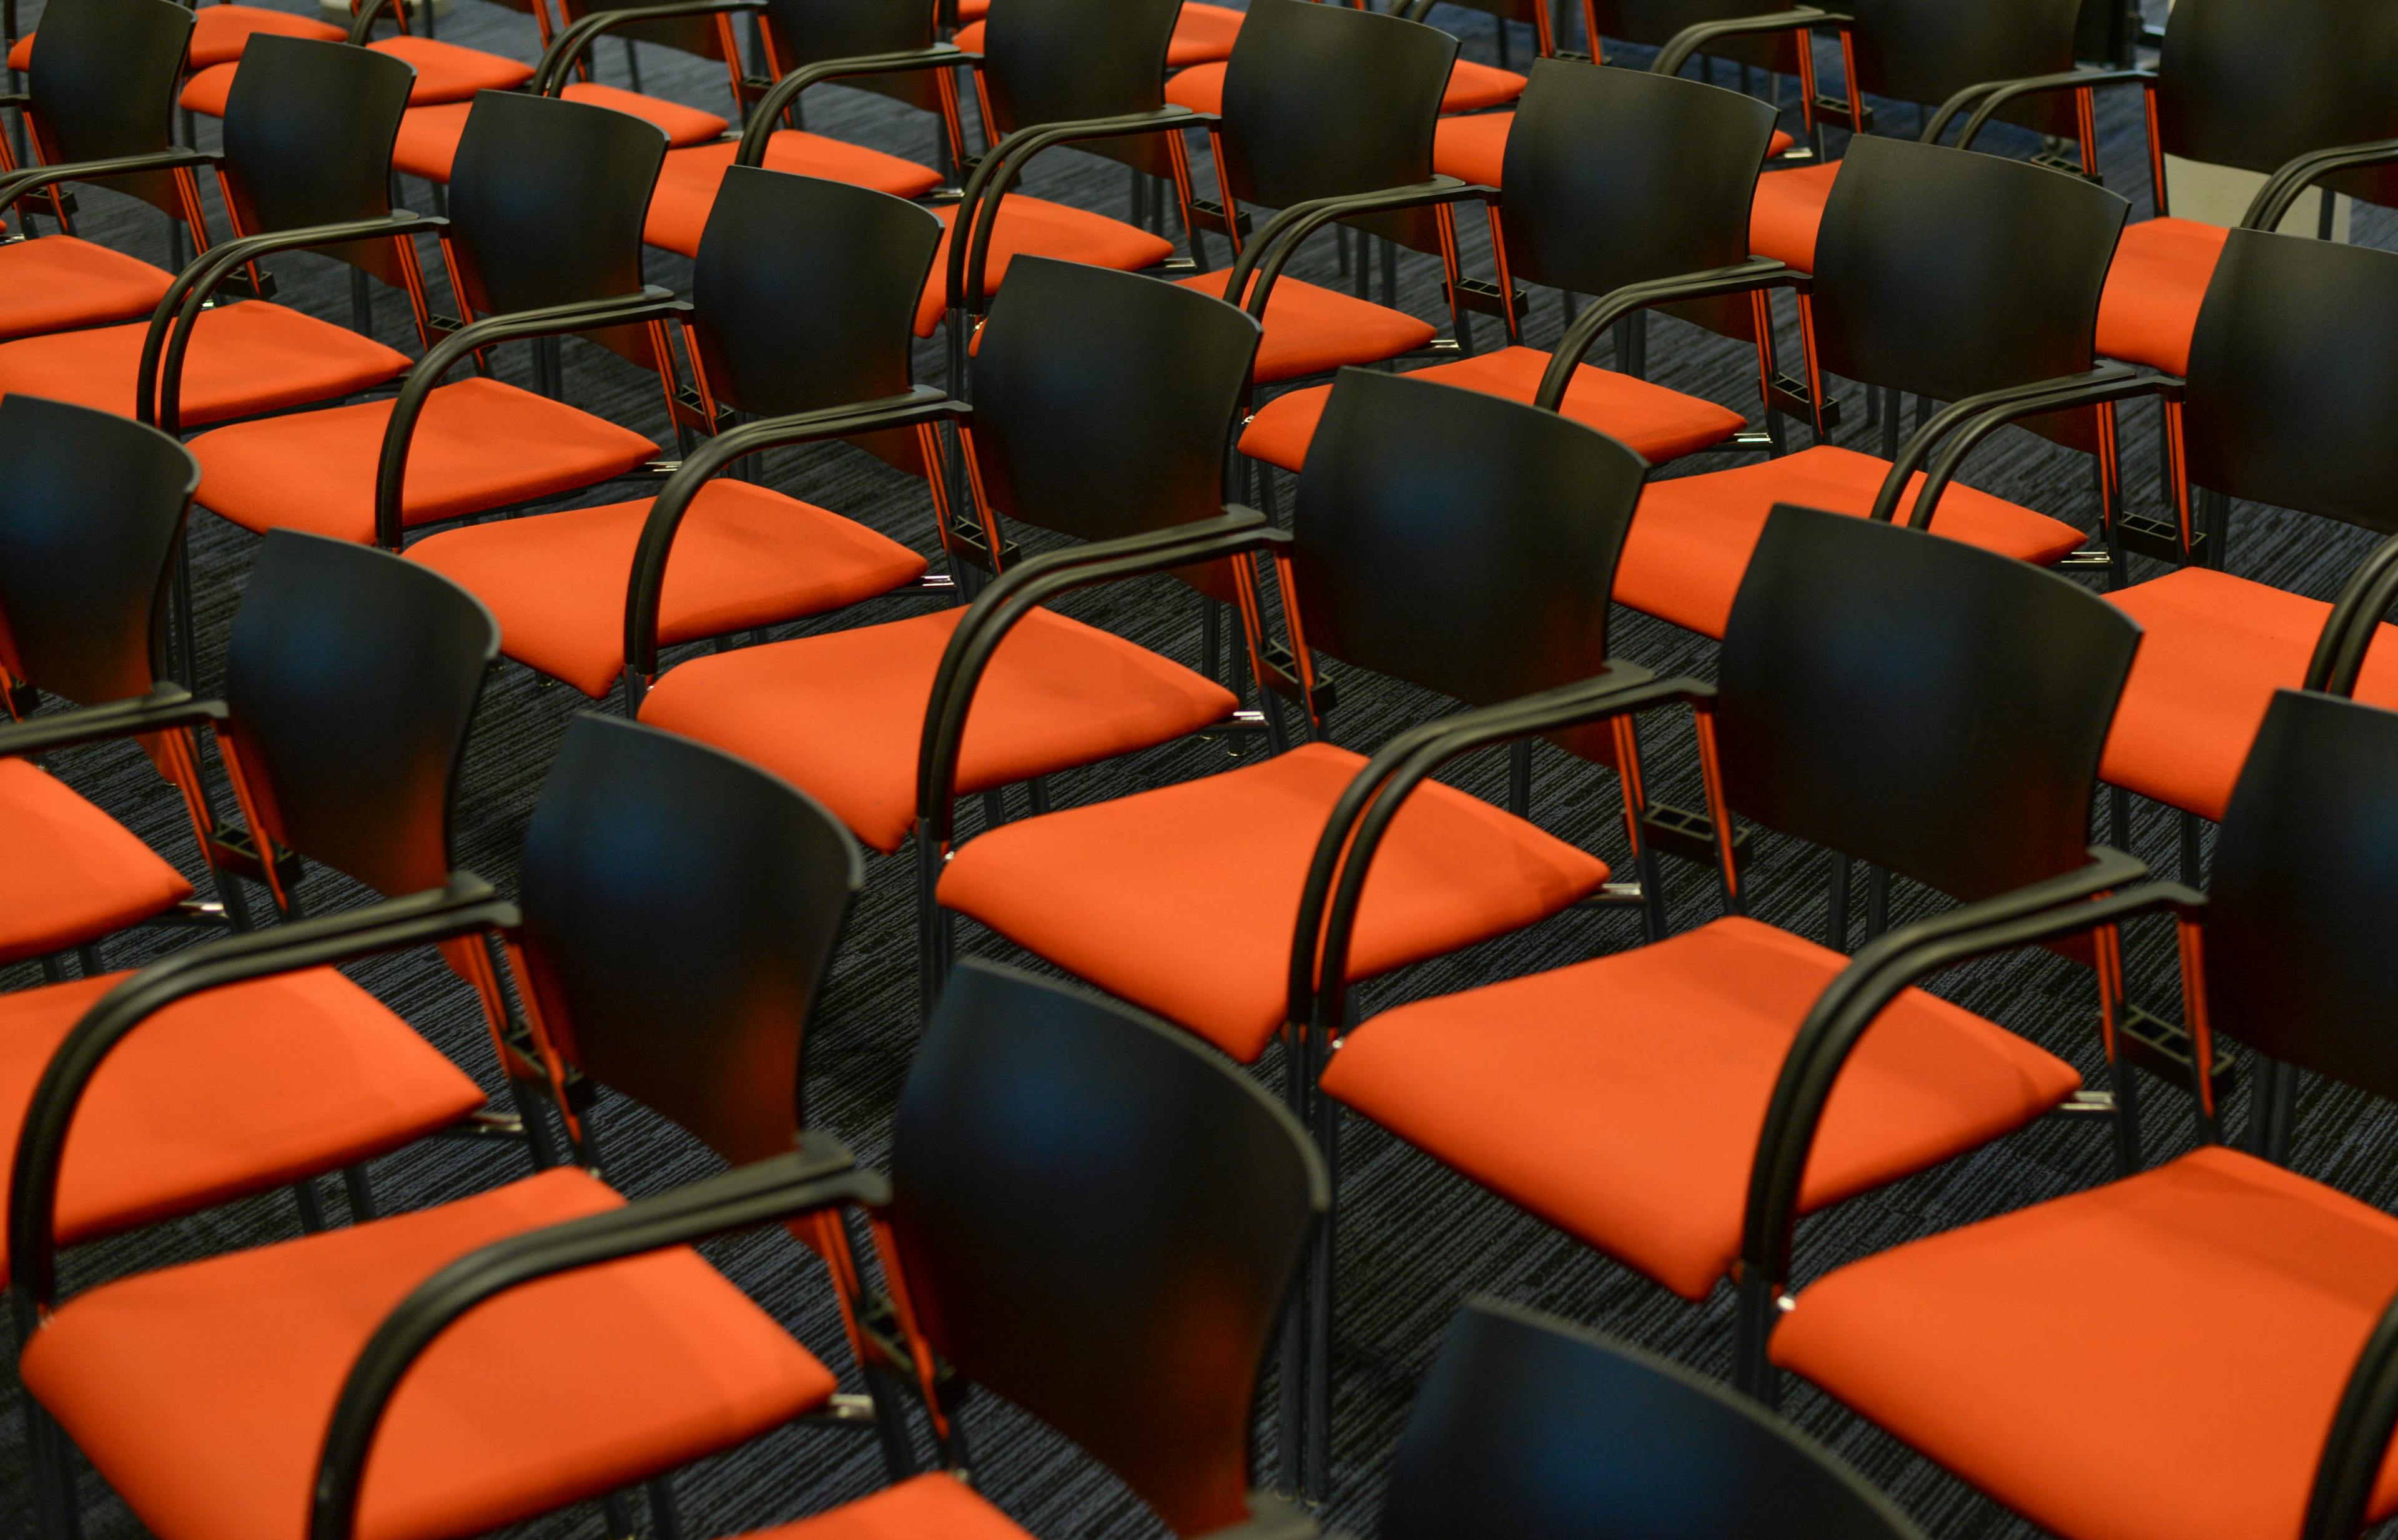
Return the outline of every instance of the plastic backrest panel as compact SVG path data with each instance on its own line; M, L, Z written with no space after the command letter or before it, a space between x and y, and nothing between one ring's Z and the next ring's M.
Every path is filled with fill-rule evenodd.
M1851 35L1859 80L1866 95L1935 107L1967 86L2064 73L2073 69L2081 0L1855 0ZM2069 95L2053 92L2001 112L2006 118L2058 136L2075 133L2075 106Z
M155 153L168 148L176 91L194 22L193 12L170 0L54 0L43 9L25 88L51 161L61 163Z
M488 89L476 98L459 144L449 190L451 242L477 314L503 314L637 293L641 290L641 236L647 209L667 147L665 131L642 119L595 105Z
M984 80L1000 136L1032 126L1152 111L1162 106L1168 47L1180 8L1180 0L1006 0L991 8L983 39Z
M2398 8L2379 0L2178 0L2168 25L2159 65L2158 126L2163 149L2176 155L2269 173L2302 153L2398 136L2398 96L2389 87L2398 71ZM2385 203L2398 202L2398 169L2384 168L2352 174L2334 183L2337 189Z
M1224 82L1222 151L1232 191L1240 201L1278 209L1303 201L1410 185L1431 177L1434 127L1458 47L1455 38L1427 26L1391 16L1300 0L1255 0L1235 44Z
M935 9L920 0L766 0L767 33L775 50L775 61L784 71L828 61L917 51L931 47L936 39ZM937 88L930 72L855 77L846 86L888 96L923 110L934 110L938 104Z
M226 169L237 194L245 231L254 234L378 217L390 211L390 155L416 72L397 58L343 43L265 34L252 38L242 55L228 97L222 132Z

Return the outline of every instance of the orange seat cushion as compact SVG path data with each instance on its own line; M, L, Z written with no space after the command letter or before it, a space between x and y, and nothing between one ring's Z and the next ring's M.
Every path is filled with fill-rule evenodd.
M1162 263L1173 254L1172 243L1127 223L1066 206L1011 193L1003 201L988 251L985 284L987 290L996 291L1013 257L1023 253L1125 271L1137 271ZM938 330L947 307L945 300L950 234L957 206L951 205L933 209L945 226L918 310L916 328L919 336L931 336Z
M1445 91L1440 112L1445 115L1472 113L1511 101L1521 95L1528 83L1524 75L1462 59L1456 61ZM1226 63L1206 61L1182 70L1166 80L1165 100L1196 112L1214 114L1221 112Z
M829 611L896 588L922 574L927 564L918 553L850 520L748 482L721 479L709 481L685 513L669 554L658 628L663 643L697 640ZM641 500L463 527L432 535L410 547L409 555L460 583L488 604L499 622L505 654L596 698L606 695L623 671L627 587L652 500Z
M144 1023L105 1061L76 1114L62 1171L57 1231L68 1242L118 1231L378 1155L455 1121L485 1101L478 1086L376 999L329 967L235 985L182 1000ZM10 1144L53 1051L99 999L128 975L117 974L0 995L0 1113Z
M1497 187L1502 181L1505 149L1515 115L1511 111L1445 116L1436 124L1434 160L1435 171L1474 183ZM1776 129L1767 149L1769 157L1782 154L1797 142L1791 134Z
M469 100L412 107L403 115L391 162L396 171L444 184L449 181L459 143L473 104ZM575 82L564 88L565 99L613 109L652 122L667 133L670 145L678 147L703 145L718 139L729 127L727 120L717 115L650 96L594 83Z
M22 73L30 68L31 58L35 37L35 34L27 34L18 39L7 54L6 61L7 69Z
M769 136L762 161L765 169L851 183L906 198L919 197L941 184L941 173L912 161L836 139L797 130L781 129ZM694 257L719 188L738 150L737 142L699 144L668 152L649 208L643 238L648 245Z
M337 399L397 377L410 369L408 357L370 338L271 303L248 302L213 307L199 314L184 360L179 403L182 423L192 426ZM0 394L34 394L133 417L147 323L53 333L0 344Z
M439 385L428 398L411 441L402 495L402 520L408 525L427 523L549 496L601 482L639 467L659 453L650 439L573 408L494 380L472 377ZM204 434L190 442L204 473L197 502L256 534L286 527L367 544L374 538L375 480L384 432L394 403L388 399L238 424Z
M1837 161L1767 172L1759 178L1752 207L1750 238L1751 252L1784 262L1797 271L1812 272L1817 235L1825 207L1840 166Z
M1227 7L1185 0L1169 44L1166 67L1173 71L1228 60L1246 13ZM952 40L957 48L969 53L981 52L987 22L978 18L961 27Z
M1322 1079L1328 1093L1504 1197L1691 1299L1704 1298L1738 1257L1756 1144L1789 1047L1815 1001L1850 958L1754 920L1733 916L1633 951L1397 1008L1351 1033ZM2081 1087L2073 1067L1974 1014L1920 991L1907 991L1876 1024L1840 1074L1809 1165L1801 1203L1812 1211L1952 1157L2030 1122Z
M864 842L886 853L896 851L913 830L921 739L936 669L963 610L951 608L907 619L694 658L667 672L642 703L640 720L707 742L764 766L819 799ZM1010 784L1172 740L1226 718L1237 703L1222 685L1107 632L1046 611L1035 611L1005 637L977 690L960 752L960 795Z
M1891 466L1878 458L1827 444L1754 465L1651 483L1643 492L1619 565L1614 592L1616 601L1704 635L1721 639L1740 583L1773 504L1787 503L1860 517L1868 514ZM2070 525L1952 481L1932 519L1933 532L2038 564L2051 564L2080 547L2083 536ZM1923 480L1911 478L1897 512L1903 521Z
M1220 113L1227 64L1219 61L1198 64L1169 75L1165 86L1165 99L1168 103L1181 105L1194 112L1213 114Z
M2210 1146L2134 1177L1907 1245L1835 1271L1806 1290L1777 1329L1772 1355L2046 1529L2085 1540L2221 1540L2298 1533L2322 1447L2349 1372L2398 1281L2398 1220L2304 1178L2230 1149ZM2370 1507L2373 1520L2398 1509L2398 1466L2385 1461Z
M1564 414L1611 435L1655 465L1726 440L1745 426L1744 418L1726 408L1612 371L1583 365L1576 369L1563 403ZM1281 395L1259 411L1239 440L1242 453L1290 471L1299 471L1332 389L1329 385L1304 388ZM1530 403L1551 358L1547 353L1516 345L1414 371L1410 376Z
M1277 279L1268 298L1262 336L1252 372L1255 382L1264 384L1324 373L1347 365L1372 363L1396 358L1429 344L1438 333L1433 325L1404 313L1285 275ZM1223 299L1232 274L1226 269L1176 279L1180 285Z
M2096 333L2097 351L2106 356L2153 367L2176 374L2185 373L2199 313L2230 233L2226 228L2187 220L2164 217L2125 226L2102 293Z
M2230 574L2201 568L2185 568L2104 596L2140 622L2144 633L2114 719L2101 768L2104 779L2155 800L2219 821L2276 690L2301 688L2331 605ZM2369 703L2398 708L2398 628L2383 625L2365 660L2355 696Z
M70 236L54 235L0 245L0 341L148 317L165 296L172 276L151 263Z
M325 1428L343 1380L377 1325L416 1286L450 1262L500 1238L620 1207L623 1200L585 1171L568 1167L427 1210L137 1276L70 1299L23 1349L23 1381L160 1540L301 1540ZM479 1532L626 1485L758 1434L823 1402L836 1387L830 1373L696 1253L680 1248L561 1276L505 1293L439 1337L398 1387L366 1468L358 1532L363 1540L424 1540Z
M261 7L237 4L215 4L203 2L197 6L187 58L189 70L196 71L237 60L251 37L262 34L337 42L346 37L345 29L313 18Z
M81 945L163 912L194 895L191 883L115 819L46 772L22 759L0 759L0 965Z
M372 43L368 47L408 61L417 72L409 100L413 106L466 101L483 89L511 90L532 77L533 64L438 40L411 35L397 35ZM198 70L188 78L179 100L182 107L202 115L222 118L237 63L226 62Z
M743 1536L740 1540L1028 1540L1027 1533L985 1499L946 1471L915 1477L815 1517Z
M1234 771L1002 826L962 845L937 888L940 901L1109 992L1184 1025L1243 1062L1254 1060L1285 1022L1296 919L1307 871L1334 803L1367 763L1361 755L1313 743ZM1378 852L1361 900L1347 976L1358 980L1503 934L1558 912L1608 880L1604 862L1520 819L1440 782L1425 782L1406 803Z

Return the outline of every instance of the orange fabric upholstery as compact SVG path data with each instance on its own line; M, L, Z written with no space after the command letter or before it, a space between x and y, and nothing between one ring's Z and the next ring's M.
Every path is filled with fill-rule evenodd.
M1404 313L1285 275L1278 278L1267 301L1263 334L1254 365L1253 379L1260 384L1306 377L1353 364L1367 364L1395 358L1429 344L1438 333L1433 325ZM1176 279L1180 285L1223 299L1231 275L1229 268Z
M1850 959L1759 922L1731 916L1635 951L1395 1008L1350 1033L1322 1080L1330 1094L1521 1207L1691 1299L1704 1298L1738 1257L1750 1173L1768 1104L1789 1047L1812 1006ZM2081 1087L2072 1066L1964 1009L1911 990L1874 1027L1840 1074L1809 1167L1802 1201L1811 1211L1938 1163L2027 1124Z
M996 291L1014 255L1031 254L1125 271L1137 271L1162 263L1174 253L1172 243L1127 223L1066 206L1012 193L1004 199L988 251L986 290ZM938 330L947 307L945 301L950 226L955 218L956 205L933 209L945 226L919 308L916 326L918 336L931 336Z
M945 1471L919 1476L812 1518L748 1535L743 1540L1027 1540L1026 1533L986 1500Z
M447 183L473 101L460 101L411 108L402 117L391 162L395 170L436 182ZM595 83L574 82L565 87L564 99L609 108L651 121L667 133L670 145L680 147L707 144L727 131L729 122L720 115L658 98Z
M2097 319L2097 351L2106 356L2157 368L2175 374L2186 373L2199 312L2230 233L2226 228L2182 219L2162 218L2126 225L2109 269Z
M767 169L860 185L905 198L920 197L941 184L939 172L909 160L839 140L798 130L780 129L769 137L761 164ZM712 143L668 151L650 205L644 235L647 245L695 257L707 220L725 173L737 155L738 143Z
M405 374L411 362L406 356L366 336L271 303L248 302L213 307L199 314L183 367L179 405L183 425L193 426L340 398ZM41 335L0 345L0 394L30 393L134 417L141 353L148 329L147 322Z
M921 736L937 665L964 610L951 608L898 621L695 658L667 672L644 700L640 720L719 746L771 770L818 798L863 841L886 853L896 851L914 829ZM1172 740L1225 718L1237 703L1221 685L1130 642L1051 612L1036 611L1004 640L977 692L960 755L960 794L1003 786Z
M648 439L585 412L497 381L472 376L442 385L429 397L411 441L403 490L403 522L411 525L438 521L590 486L638 468L659 452ZM374 539L374 489L384 434L394 402L384 399L240 424L202 434L190 444L204 471L197 502L254 533L288 527L363 543Z
M438 40L411 35L386 37L368 46L408 61L418 71L410 97L411 106L467 101L482 89L513 89L532 77L532 64ZM236 64L227 61L198 70L188 78L179 100L182 107L202 115L222 118Z
M1644 490L1620 563L1615 588L1616 601L1707 636L1720 639L1742 577L1773 504L1784 502L1861 517L1867 514L1891 466L1883 460L1841 448L1820 445L1776 460L1652 483ZM2071 526L1953 481L1933 517L1932 531L2041 565L2053 563L2079 547L2083 536ZM1922 480L1919 473L1909 483L1897 516L1905 520Z
M2144 633L2110 730L2101 775L2107 781L2171 805L2219 821L2276 690L2301 687L2331 605L2207 568L2186 568L2105 596L2141 623ZM2398 708L2398 628L2381 627L2355 690L2357 699Z
M1284 1023L1296 916L1313 851L1338 797L1367 762L1359 754L1315 743L1223 774L1003 826L961 845L938 887L939 900L1107 991L1182 1024L1244 1062L1253 1061ZM1606 882L1606 864L1524 821L1439 782L1426 782L1407 801L1379 851L1364 889L1348 975L1359 980L1514 930L1557 912Z
M1472 113L1512 101L1521 95L1528 83L1526 76L1461 58L1454 65L1440 109L1444 115ZM1165 89L1166 101L1206 114L1220 113L1227 64L1220 62L1205 62L1181 70L1167 80ZM1192 7L1185 6L1186 18Z
M1196 112L1213 114L1220 112L1226 65L1220 61L1196 65L1172 74L1165 84L1165 99L1168 103L1181 105Z
M58 1233L67 1242L118 1231L378 1155L461 1118L485 1101L478 1086L376 999L329 967L232 986L182 1001L141 1026L107 1060L76 1114L61 1180ZM0 1117L11 1143L53 1051L89 1008L127 973L0 995Z
M2143 1174L1899 1248L1835 1271L1805 1290L1774 1336L1772 1354L2045 1529L2082 1540L2216 1540L2297 1533L2321 1450L2344 1383L2383 1305L2398 1288L2398 1219L2231 1149L2209 1146ZM2398 1466L2384 1464L2370 1509L2374 1520L2398 1509Z
M195 7L195 22L187 55L187 68L195 71L237 60L252 36L263 34L339 42L346 36L345 29L322 20L287 11L239 4L214 4L204 1Z
M29 69L35 34L27 34L17 40L7 55L7 67L13 71L23 72Z
M48 774L21 759L0 759L0 963L14 962L82 944L165 912L193 895L192 884L115 820Z
M1168 47L1167 68L1173 71L1228 60L1246 13L1227 7L1186 0ZM961 27L952 40L957 47L971 54L981 52L986 22L977 19Z
M755 485L719 478L703 488L676 533L662 596L660 639L668 643L707 638L828 611L890 590L922 574L927 564L919 554L851 520ZM410 547L410 557L447 574L484 601L499 621L506 655L595 697L605 696L623 672L626 591L639 541L653 504L644 499L442 531Z
M1839 161L1766 172L1759 179L1752 208L1750 239L1751 252L1779 260L1798 271L1812 272L1818 227L1839 169Z
M68 1300L23 1352L23 1379L159 1540L300 1540L306 1528L314 1468L332 1406L350 1366L384 1317L438 1267L490 1241L620 1206L623 1200L586 1172L570 1167L438 1208L126 1278ZM363 1540L422 1540L476 1533L626 1485L766 1430L824 1401L836 1386L831 1374L694 1251L679 1249L559 1277L505 1294L438 1338L399 1387L366 1469L358 1533Z
M1612 371L1583 365L1575 371L1563 405L1565 414L1615 437L1655 465L1724 441L1745 427L1745 419L1729 409ZM1327 385L1287 392L1260 408L1239 440L1242 453L1287 470L1299 471L1332 389ZM1544 352L1516 345L1411 371L1415 377L1528 402L1533 401L1551 356Z
M172 276L151 263L69 236L54 235L0 245L0 341L148 317L167 292Z
M1513 111L1445 116L1436 124L1434 160L1435 171L1474 183L1496 186L1502 183L1505 148L1514 120ZM1797 142L1790 134L1776 129L1768 149L1768 157L1781 155Z

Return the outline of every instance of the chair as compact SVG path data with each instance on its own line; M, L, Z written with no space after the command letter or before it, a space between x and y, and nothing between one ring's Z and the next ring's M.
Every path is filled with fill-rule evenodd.
M973 963L961 970L918 1052L896 1112L891 1179L808 1166L813 1147L616 1210L496 1243L453 1264L391 1311L344 1384L316 1482L313 1535L329 1540L378 1533L377 1485L358 1503L363 1469L385 1470L425 1417L420 1385L482 1340L491 1317L539 1319L551 1300L655 1262L662 1248L852 1206L871 1216L912 1379L929 1405L944 1466L810 1518L752 1533L750 1540L909 1534L1008 1540L1024 1533L968 1480L963 1396L978 1386L1040 1418L1108 1466L1176 1534L1198 1536L1249 1515L1248 1426L1259 1369L1284 1291L1326 1196L1326 1174L1288 1115L1245 1078L1124 1007L1022 974Z
M290 527L397 551L409 531L541 499L639 472L659 453L650 439L554 399L556 381L541 395L482 374L456 382L445 376L501 343L586 333L656 373L670 408L675 400L674 369L664 329L681 307L640 280L640 222L666 141L656 127L602 107L493 90L478 98L455 172L442 249L466 324L447 333L409 371L396 398L311 410L214 428L192 440L203 471L200 505L254 533Z
M411 33L406 7L396 0L353 0L351 23L344 37L348 43L395 57L411 65L415 74L409 99L411 105L467 101L482 90L513 91L532 80L535 69L522 61ZM223 117L239 60L195 69L177 98L181 109L196 116ZM397 34L375 41L375 26L388 16ZM530 7L547 23L540 0L533 0Z
M1439 110L1442 115L1472 114L1505 104L1522 93L1527 78L1509 70L1453 57L1442 88ZM1199 63L1179 72L1168 85L1167 100L1199 113L1219 113L1225 98L1228 62ZM1407 4L1394 4L1388 13L1421 23L1435 0L1407 0ZM1512 9L1542 3L1545 0L1499 0ZM1345 0L1349 8L1370 10L1368 0ZM1301 0L1340 6L1344 0Z
M1523 345L1517 280L1593 295L1745 265L1749 204L1773 116L1766 104L1710 86L1547 58L1534 63L1511 149L1513 191L1489 212L1500 281L1494 293L1510 345L1412 371L1421 378L1550 407L1618 439L1653 465L1721 444L1746 426L1739 413L1621 371L1575 363L1566 378L1552 383L1553 355ZM1320 385L1287 390L1259 409L1240 439L1242 453L1287 471L1299 471L1332 387ZM1760 294L1700 317L1756 343L1761 382L1773 380L1770 317Z
M586 718L573 723L526 834L519 906L500 903L464 872L417 901L375 906L341 925L292 927L193 950L151 966L86 1016L47 1073L22 1146L10 1210L12 1290L22 1329L20 1371L28 1393L96 1466L160 1540L299 1533L344 1378L385 1316L447 1264L499 1238L626 1208L601 1176L594 1095L608 1087L672 1119L748 1176L839 1169L796 1115L802 1036L860 876L855 848L829 818L789 788L716 752L625 723ZM174 1014L359 956L445 942L482 954L491 939L505 940L529 1033L523 1047L559 1098L575 1158L448 1204L108 1282L61 1301L48 1241L63 1145L98 1109L103 1077ZM364 1517L367 1533L467 1534L637 1483L827 1404L833 1374L696 1253L678 1247L540 1289L483 1312L421 1363L394 1407ZM391 570L425 588L449 586L383 555L334 546L329 558ZM837 1225L801 1227L837 1270L849 1265ZM671 1523L671 1497L658 1481L651 1504ZM612 1533L633 1528L611 1498ZM526 1367L495 1385L493 1364Z
M943 399L909 384L913 315L941 229L930 212L866 188L744 167L728 171L694 274L694 305L684 333L708 428L752 441L761 425L734 427L739 416L819 425L882 413L916 422L892 430L933 477L936 497L945 500L938 422L923 409ZM651 648L768 627L912 586L923 588L927 562L913 550L838 515L745 480L708 478L681 509L667 578L654 595ZM507 655L600 698L626 675L627 591L656 502L643 499L438 531L411 547L411 557L455 579L494 609Z
M1844 1006L1848 1019L1867 1021L1897 988L1954 960L2153 915L2173 917L2183 967L2199 1148L2141 1173L1958 1228L1836 1269L1798 1290L1770 1341L1772 1365L1799 1373L2048 1531L2068 1537L2288 1533L2355 1535L2360 1522L2398 1510L2398 1485L2386 1460L2389 1429L2340 1409L2352 1369L2360 1389L2387 1375L2387 1304L2398 1291L2398 1220L2287 1168L2294 1110L2267 1086L2253 1092L2246 1150L2221 1143L2212 1063L2237 1041L2248 1065L2318 1074L2351 1095L2391 1096L2389 950L2372 919L2391 901L2390 755L2398 752L2398 715L2362 704L2285 691L2275 698L2225 817L2207 894L2167 883L2137 885L2081 909L1965 932L1896 953ZM1780 1250L1765 1260L1776 1287L1789 1276Z
M407 373L408 357L362 334L254 296L238 304L221 303L226 286L245 280L267 253L309 248L355 262L359 271L402 289L411 304L420 342L429 346L430 322L412 247L405 235L360 240L361 229L392 223L388 171L390 141L407 98L411 71L400 61L339 44L262 34L247 53L228 113L219 172L232 217L233 243L207 253L171 285L149 321L76 330L0 344L0 395L25 390L160 425L169 432L353 395Z

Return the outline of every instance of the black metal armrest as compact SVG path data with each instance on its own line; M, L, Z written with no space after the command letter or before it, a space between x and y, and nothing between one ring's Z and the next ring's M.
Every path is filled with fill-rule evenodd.
M2319 638L2303 686L2307 690L2352 698L2361 671L2385 616L2398 599L2398 534L2379 544L2346 581Z
M164 151L100 159L37 166L0 172L0 209L5 209L34 190L71 181L93 181L153 170L167 170L219 163L220 152L175 147Z
M225 721L228 711L222 701L195 699L179 684L160 683L145 696L0 725L0 757L26 757L82 744Z
M2398 1298L2387 1303L2350 1371L2312 1479L2299 1540L2350 1540L2367 1530L2371 1502L2394 1429L2398 1429Z
M364 46L372 39L374 24L389 10L397 31L404 34L411 31L404 6L395 4L395 0L353 0L355 10L346 41L355 46Z
M1285 1499L1264 1493L1253 1493L1248 1496L1249 1518L1244 1522L1205 1533L1196 1540L1317 1540L1324 1533L1312 1516Z
M779 120L804 89L825 82L849 76L903 73L955 67L978 62L980 56L965 52L950 44L937 44L923 49L820 61L793 70L767 91L751 113L739 143L734 163L745 166L761 165L766 144Z
M2239 228L2270 231L2277 229L2297 197L2318 182L2339 172L2398 162L2398 140L2384 140L2328 148L2300 155L2276 170L2253 199Z
M829 1135L809 1130L795 1150L609 1210L529 1232L488 1245L448 1265L417 1287L384 1318L349 1369L319 1453L312 1501L309 1540L351 1540L365 1466L390 1400L411 1366L449 1328L476 1308L508 1291L561 1275L847 1205L879 1206L888 1201L889 1184L879 1173L857 1167L850 1152Z
M1551 412L1559 411L1574 372L1596 341L1619 321L1639 310L1683 301L1782 287L1806 288L1811 278L1771 258L1756 258L1731 266L1627 286L1602 296L1577 317L1554 351L1533 403Z
M1438 174L1427 182L1398 188L1305 201L1281 209L1237 256L1221 294L1230 303L1239 304L1262 323L1272 290L1285 267L1309 237L1332 222L1367 214L1474 200L1488 201L1499 196L1497 189ZM1248 283L1251 273L1257 275L1254 287Z
M657 670L659 608L673 538L691 505L716 473L742 458L767 449L954 419L966 415L967 408L933 387L919 385L905 395L748 423L702 441L671 475L652 506L638 546L628 583L625 629L625 655L627 669L646 682Z
M358 910L236 935L171 954L116 984L91 1007L54 1051L28 1104L15 1153L8 1217L9 1278L21 1328L46 1313L55 1295L57 1188L65 1145L78 1105L109 1055L145 1020L193 995L247 981L402 950L519 924L518 912L478 876L453 871L447 885Z
M1887 521L1893 519L1907 479L1935 445L1947 439L1931 462L1909 519L1910 528L1927 529L1940 497L1972 452L1999 427L2022 419L2075 407L2126 400L2151 394L2176 398L2183 384L2177 377L2135 371L2127 366L2113 365L2097 368L2089 374L1994 392L1947 407L1907 442L1878 494L1872 517Z
M556 96L567 85L566 75L586 50L602 34L650 20L711 14L764 10L766 0L672 0L668 3L588 12L559 33L544 54L528 87L536 94Z
M1785 11L1701 23L1686 28L1670 38L1652 61L1650 73L1677 74L1691 56L1718 38L1801 30L1845 21L1850 18L1819 8L1803 7Z
M2157 80L2154 70L2133 68L2127 69L2081 70L2005 81L1977 83L1960 91L1933 114L1921 137L1924 142L1935 142L1956 115L1977 101L1957 142L1957 148L1970 148L1989 119L2004 107L2028 97L2113 84L2138 84L2153 89Z
M1270 548L1275 533L1256 509L1232 506L1219 517L1122 539L1092 543L1039 556L1012 566L978 594L949 640L930 694L919 754L917 797L920 844L928 851L944 846L953 834L957 761L974 693L991 657L1008 631L1032 611L1061 593Z
M411 369L397 399L383 439L376 486L375 527L378 545L397 552L404 534L402 493L409 448L424 406L449 371L467 356L501 343L539 338L686 316L692 307L665 289L648 285L641 293L493 316L475 322L443 338Z

